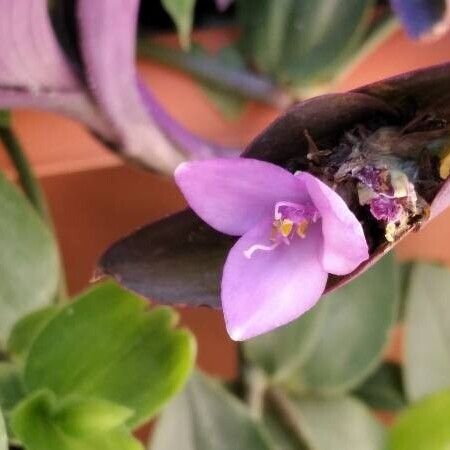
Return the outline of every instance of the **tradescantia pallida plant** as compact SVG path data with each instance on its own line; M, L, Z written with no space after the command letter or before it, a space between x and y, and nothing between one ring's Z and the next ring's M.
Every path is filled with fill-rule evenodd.
M176 179L192 209L141 230L110 249L101 260L99 273L112 275L133 291L172 304L223 306L230 336L241 341L240 376L226 387L197 372L163 414L150 444L154 449L299 449L412 449L447 448L449 406L448 271L427 265L401 271L389 255L367 270L408 233L419 228L449 206L448 108L449 66L442 66L384 81L346 94L322 96L296 105L254 140L241 159L186 163L177 170ZM196 348L189 332L176 328L176 313L165 307L148 308L142 299L110 282L102 283L66 304L58 254L47 224L41 196L8 123L8 115L0 115L0 136L18 169L25 192L41 217L7 180L0 179L2 248L0 265L0 450L8 446L37 450L142 449L131 432L155 415L182 387L193 366ZM147 166L168 172L181 160L230 154L193 136L171 119L136 76L133 57L139 1L52 2L53 10L75 18L75 43L54 31L45 1L0 2L4 26L20 15L31 26L1 27L0 103L1 107L37 107L66 114L83 122L113 149ZM355 43L352 30L359 29L374 1L348 2L343 9L335 2L287 2L281 16L269 0L260 12L279 31L285 20L312 17L327 4L335 6L326 42L310 40L307 51L296 53L290 45L266 48L264 38L252 42L252 1L246 15L244 0L239 5L247 58L283 84L321 78L330 69L329 62L341 63ZM410 19L418 13L409 3L391 2L413 36L439 31L436 23L445 24L443 2L414 2L414 7L431 13L418 24ZM405 361L403 365L383 363L383 352L399 314L402 305L406 327ZM162 1L177 24L183 45L187 47L195 1ZM374 417L369 409L404 410L389 433ZM338 58L327 58L338 28L340 36ZM320 52L324 66L304 63ZM231 2L217 2L224 10Z
M423 226L450 206L448 100L450 81L450 64L409 73L341 94L330 94L299 103L280 117L249 145L241 159L185 163L174 175L191 208L140 230L113 245L100 260L100 273L113 276L126 287L163 303L223 308L230 337L241 340L269 331L304 313L294 322L241 344L241 379L229 390L198 375L163 414L149 448L160 450L173 449L175 430L181 427L187 448L380 449L445 449L449 442L450 411L448 405L450 347L443 330L449 325L448 269L425 265L399 267L387 253L405 236ZM398 319L406 325L405 363L383 363L383 353ZM384 428L369 409L399 412L398 417L390 429ZM322 292L329 293L319 303Z
M189 303L218 307L222 298L229 331L239 339L234 330L250 319L263 328L249 335L259 334L293 319L316 303L323 291L329 292L343 285L364 272L410 232L417 229L450 205L450 186L448 176L449 111L446 98L450 81L450 65L443 65L392 78L344 94L330 94L300 103L280 117L249 145L241 160L194 163L183 166L176 173L177 181L192 208L144 228L119 242L107 251L100 262L100 272L113 276L125 286L146 296L168 303ZM312 292L298 284L302 268L299 253L318 268L307 275ZM304 245L309 249L294 251L292 246L280 245L280 238L285 244ZM322 273L334 274L325 285ZM230 236L244 235L240 240Z

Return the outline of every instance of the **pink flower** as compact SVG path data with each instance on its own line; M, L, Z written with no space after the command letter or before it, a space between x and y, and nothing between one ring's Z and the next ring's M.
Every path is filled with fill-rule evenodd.
M350 273L369 257L367 244L361 225L340 196L322 182L306 172L291 173L281 167L259 160L239 158L235 159L221 159L183 163L176 170L175 179L192 209L207 223L220 232L241 237L230 250L224 268L221 286L221 300L228 332L233 340L244 340L272 330L297 318L315 305L323 293L329 274L342 275Z

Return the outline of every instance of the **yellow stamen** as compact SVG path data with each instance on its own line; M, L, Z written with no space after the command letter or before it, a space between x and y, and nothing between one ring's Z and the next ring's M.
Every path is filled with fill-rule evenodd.
M450 148L447 147L442 153L441 156L439 171L441 179L445 179L444 180L448 178L450 174Z
M385 237L387 241L392 243L395 239L396 229L397 228L395 224L396 223L390 222L386 225L385 232Z
M297 229L297 234L302 238L304 238L308 229L309 225L309 222L305 220L298 224Z
M281 220L278 219L273 222L271 233L271 238L270 236L271 241L275 241L279 232L279 228L281 224Z
M279 231L283 237L288 237L290 234L293 228L293 223L291 220L287 219L283 219L278 229Z

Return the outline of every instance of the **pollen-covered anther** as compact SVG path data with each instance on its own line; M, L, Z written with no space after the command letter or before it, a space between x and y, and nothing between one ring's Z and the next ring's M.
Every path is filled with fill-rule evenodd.
M297 227L297 235L301 237L301 238L305 238L309 226L309 222L306 220L304 220L304 221L298 224Z
M450 148L446 148L445 151L442 152L440 162L439 172L441 179L446 180L450 175Z
M278 227L278 230L279 232L282 236L288 238L291 233L293 229L294 224L292 220L288 219L283 219Z

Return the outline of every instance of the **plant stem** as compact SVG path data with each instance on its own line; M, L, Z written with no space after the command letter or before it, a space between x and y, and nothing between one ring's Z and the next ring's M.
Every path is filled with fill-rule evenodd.
M4 362L9 361L9 356L6 352L1 349L0 350L0 362Z
M282 389L275 386L270 386L266 392L266 398L268 402L273 409L282 424L285 428L298 442L299 448L304 449L309 448L299 423L299 418L297 412Z
M265 375L258 367L252 367L247 370L246 377L247 393L247 403L249 407L251 415L255 420L259 420L262 418L264 407L264 400L266 392L267 386L267 380Z
M38 213L47 224L49 228L56 240L53 223L45 197L38 181L15 134L7 123L4 120L0 122L0 140L4 145L9 157L17 171L19 179L25 194ZM62 267L62 259L59 251L60 269L58 292L55 301L57 304L64 303L67 298L67 291L64 271Z
M51 223L48 207L41 189L22 150L20 145L12 130L8 127L0 127L0 139L3 143L7 152L17 171L23 189L27 197L40 215L47 223Z
M162 63L182 70L194 76L202 81L210 83L217 87L235 94L238 94L245 98L256 100L283 109L291 105L294 101L292 97L280 88L269 78L240 69L232 68L221 63L218 59L213 56L205 55L196 55L177 49L158 44L146 38L138 41L138 56L145 58L151 58Z
M406 262L400 264L399 270L400 274L400 290L399 294L400 296L399 319L400 321L404 318L407 300L408 295L414 266L414 262Z
M400 269L401 277L401 293L402 299L404 299L408 293L410 283L414 266L414 262L407 262L401 264L401 271Z

